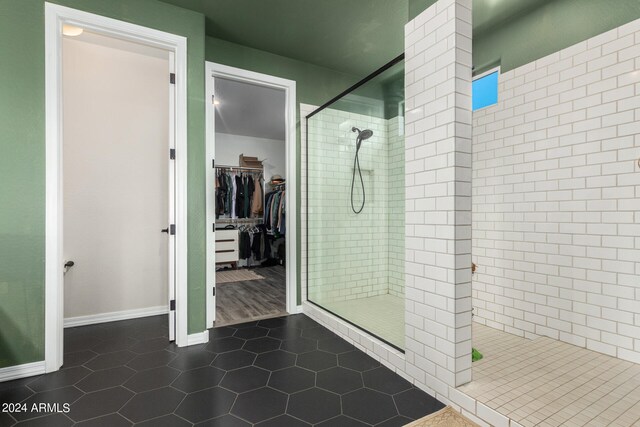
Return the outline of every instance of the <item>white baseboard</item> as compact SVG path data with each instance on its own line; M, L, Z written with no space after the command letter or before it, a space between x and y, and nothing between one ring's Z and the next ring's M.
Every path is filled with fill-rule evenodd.
M295 307L297 308L296 309L295 313L300 314L298 313L303 313L303 305L299 305Z
M0 382L8 381L32 376L36 375L40 375L45 373L45 361L38 361L40 362L35 362L2 368L0 368Z
M138 309L128 310L90 315L67 318L64 319L64 328L89 325L110 322L158 315L167 314L169 310L167 306L157 306L155 307L151 307Z
M187 338L187 346L206 343L209 342L209 330L202 331L204 332L193 334L189 334Z

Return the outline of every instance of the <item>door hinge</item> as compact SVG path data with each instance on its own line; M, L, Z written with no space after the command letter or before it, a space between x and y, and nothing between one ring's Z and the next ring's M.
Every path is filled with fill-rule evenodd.
M215 95L212 95L212 104L216 105L215 104Z
M215 221L213 224L212 222L212 230L215 234L216 226Z
M215 159L212 159L212 168L216 169L215 168Z
M175 73L170 73L170 84L175 84L175 81L176 77Z
M175 311L176 307L176 301L174 300L170 300L170 311Z
M176 231L176 227L175 224L171 224L170 227L170 235L175 235Z
M170 151L170 159L173 160L176 158L176 150L173 148L171 148Z
M215 298L216 295L216 287L213 287L213 289L212 293Z

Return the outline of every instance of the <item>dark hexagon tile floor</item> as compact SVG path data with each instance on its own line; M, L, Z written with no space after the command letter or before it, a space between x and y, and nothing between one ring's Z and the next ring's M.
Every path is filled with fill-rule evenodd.
M442 404L314 321L301 314L218 328L210 330L210 343L181 349L169 342L166 315L65 329L65 367L54 373L0 384L0 401L18 403L70 403L69 413L46 413L0 414L0 426L124 426L166 427L199 426L238 427L290 427L305 426L334 427L369 426L386 427L401 426L442 408Z

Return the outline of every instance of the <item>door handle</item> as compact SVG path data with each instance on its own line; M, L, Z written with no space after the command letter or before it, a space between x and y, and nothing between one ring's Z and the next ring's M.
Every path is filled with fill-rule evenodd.
M162 229L161 232L164 233L169 233L169 228L164 228L166 229Z
M66 274L69 270L69 269L75 265L74 261L67 261L66 263L65 261L63 268L64 266L63 274Z

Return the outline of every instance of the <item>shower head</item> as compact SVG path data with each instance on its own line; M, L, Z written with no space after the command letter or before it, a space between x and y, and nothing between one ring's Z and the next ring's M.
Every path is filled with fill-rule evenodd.
M358 132L358 139L362 141L368 139L373 135L373 131L368 129L362 130L362 131L356 127L352 127L352 132Z
M368 139L373 135L373 131L368 129L362 130L362 131L356 127L352 127L352 132L358 132L358 135L356 139L356 150L357 152L360 148L362 141Z

